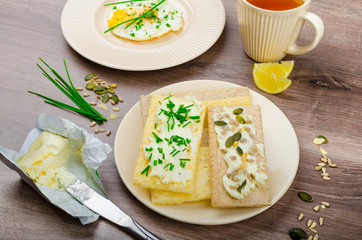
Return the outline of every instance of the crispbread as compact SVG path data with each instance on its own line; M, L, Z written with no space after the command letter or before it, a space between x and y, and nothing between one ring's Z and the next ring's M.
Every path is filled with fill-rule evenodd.
M197 164L195 170L195 181L194 190L192 194L179 193L161 190L152 189L151 194L151 199L153 204L179 204L184 202L197 201L211 198L210 170L209 155L209 151L208 147L200 147L199 150Z
M223 208L228 207L258 207L270 205L270 191L268 185L268 180L266 180L264 188L256 187L254 191L253 191L242 199L236 199L231 197L224 188L222 179L228 169L224 159L224 153L218 149L218 143L212 116L214 110L217 112L221 112L224 107L209 107L209 140L211 175L211 182L212 190L211 205L214 207L219 207ZM260 106L242 106L245 113L252 115L256 129L256 141L254 144L260 143L264 144L263 132L261 115ZM257 161L266 161L264 157L257 153Z
M194 136L198 136L200 137L196 143L195 153L192 156L188 155L188 158L191 159L187 165L186 168L191 171L191 179L186 181L185 183L181 182L170 182L167 184L162 183L162 180L157 176L146 176L146 174L140 174L146 166L148 166L149 161L145 157L143 147L147 145L154 137L151 133L154 131L155 119L157 114L156 113L160 102L164 101L164 96L158 95L153 95L152 98L148 113L149 117L147 119L145 124L144 133L139 151L139 154L137 159L135 171L134 172L133 183L138 186L155 189L165 190L177 192L188 193L192 193L194 184L194 170L196 166L197 158L197 152L200 145L201 140L201 136L203 132L203 123L206 110L205 107L201 106L200 123L198 124L191 123L189 126L192 130Z

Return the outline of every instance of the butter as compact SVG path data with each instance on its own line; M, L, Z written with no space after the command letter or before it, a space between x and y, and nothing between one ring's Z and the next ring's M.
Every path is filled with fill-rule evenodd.
M58 135L45 131L35 140L35 141L26 154L17 161L17 165L36 183L43 186L49 187L53 189L61 188L58 175L60 169L66 167L70 154L72 153L70 144L68 139Z

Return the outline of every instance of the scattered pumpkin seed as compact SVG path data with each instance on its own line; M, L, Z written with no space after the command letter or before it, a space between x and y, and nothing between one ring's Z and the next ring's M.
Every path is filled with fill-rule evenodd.
M330 173L322 173L321 176L324 177L322 176L327 176L328 178L329 174Z
M324 149L320 148L320 151L322 155L327 155L327 153Z
M321 162L326 163L327 163L327 158L321 158Z
M308 240L313 240L313 236L311 234L308 238Z
M330 166L328 167L336 168L337 166L338 165L332 163L328 165Z
M121 97L117 97L119 98L119 102L123 102L123 98Z
M88 97L90 95L87 93L83 93L83 97Z
M303 219L304 218L304 214L302 213L300 213L298 217L298 219L299 221Z
M97 107L106 111L108 110L108 107L104 104L98 104Z
M241 156L243 155L243 150L238 146L236 149L238 154Z
M319 223L321 227L324 223L324 219L321 217L319 217Z
M298 195L300 199L306 202L313 202L313 199L308 193L304 192L299 192Z
M315 212L319 211L320 205L316 205L313 209Z
M101 133L102 133L106 131L106 129L101 128L97 131Z
M289 230L289 236L294 240L298 240L303 239L308 237L307 233L303 230L299 228L293 228Z
M110 116L110 120L112 120L118 118L118 115L114 113L111 113Z
M327 160L328 164L332 164L333 163L331 159L329 158L327 158Z
M323 202L325 201L321 202L321 204L327 207L329 207L331 205L327 202Z
M113 88L109 88L108 91L108 93L112 93L111 94L115 93L115 90Z
M330 177L324 176L321 178L326 181L330 181L332 179Z
M318 240L318 234L316 234L315 236L314 234L313 240Z
M322 167L322 172L325 173L326 173L326 168L324 167Z
M76 90L78 91L82 91L84 89L81 87L77 87Z
M112 133L111 132L109 129L106 133L106 136L108 136Z
M313 221L310 227L309 228L309 229L313 229L317 224L317 223Z
M95 102L89 102L90 105L94 106L98 103Z
M112 107L113 111L118 112L120 109L117 107Z
M243 109L241 108L236 108L238 109L234 109L233 112L234 115L238 115L242 113L243 111Z
M96 122L94 121L92 121L89 126L92 127L94 127L96 124Z
M321 205L321 208L324 209L325 209L325 205Z
M103 103L107 103L109 100L109 95L108 94L104 94L102 97L102 101Z
M325 163L321 162L316 165L321 166L323 166L321 167L325 166Z
M111 104L114 105L116 104L111 98Z
M322 168L322 166L317 166L319 165L315 166L314 170L315 169L317 171L321 170Z
M241 137L241 132L237 132L232 136L234 137L234 141L239 141Z
M315 229L311 228L308 229L315 233L317 233L317 231Z
M117 95L115 94L112 95L112 100L116 103L118 103L119 99Z
M244 117L243 117L239 115L235 117L237 118L236 119L239 123L244 124L245 124L245 120Z
M318 136L316 137L318 138L314 138L313 143L317 145L322 145L320 144L328 143L328 140L326 139L327 138L321 135L320 135Z
M95 93L99 95L102 95L108 92L105 90L102 91L95 91Z
M116 88L118 86L114 83L109 86L112 88Z
M230 147L233 145L234 141L234 136L232 136L228 138L225 143L225 147L229 148Z
M310 218L307 222L307 227L309 228L312 224L313 222Z
M86 75L84 79L85 80L87 81L95 77L96 75L93 73Z
M237 189L239 193L240 193L243 188L244 190L245 185L246 187L247 182L246 178L242 183Z
M223 121L219 120L221 121L214 121L214 124L217 126L223 126L227 125L227 123Z
M88 83L85 88L89 90L93 90L93 88L95 88L97 84L93 82L92 83Z

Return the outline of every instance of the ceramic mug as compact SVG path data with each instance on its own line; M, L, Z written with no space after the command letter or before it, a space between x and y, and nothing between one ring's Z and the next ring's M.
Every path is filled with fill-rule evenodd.
M308 11L311 1L312 0L304 0L304 3L298 7L289 10L275 11L262 9L255 6L244 0L237 0L238 21L244 50L249 57L259 62L272 62L280 60L287 54L297 55L307 53L316 47L320 41L324 33L324 26L322 20L315 14ZM301 31L305 21L307 21L311 23L314 29L314 39L310 45L301 47L296 44L296 41Z

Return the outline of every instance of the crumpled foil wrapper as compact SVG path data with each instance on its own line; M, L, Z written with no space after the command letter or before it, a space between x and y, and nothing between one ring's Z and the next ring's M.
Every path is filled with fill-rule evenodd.
M82 180L103 196L107 198L105 191L97 173L97 169L101 166L102 161L104 161L112 150L110 146L70 121L50 114L40 114L38 120L37 125L28 135L19 152L13 151L0 145L0 153L6 157L1 159L10 169L14 170L32 187L47 200L56 206L74 217L79 218L82 224L88 224L97 220L99 216L84 205L79 202L64 189L54 189L37 184L24 173L21 168L17 166L17 162L29 149L33 143L44 130L61 135L69 139L72 144L82 144L81 152L83 163L81 166L73 166L76 170L72 172L76 177Z

